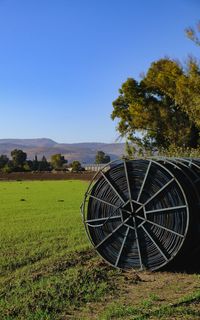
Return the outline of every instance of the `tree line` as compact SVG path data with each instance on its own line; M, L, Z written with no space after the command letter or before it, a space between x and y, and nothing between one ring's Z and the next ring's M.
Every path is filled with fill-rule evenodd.
M44 155L41 159L42 160L38 160L37 154L33 160L28 160L27 155L23 150L19 149L15 149L11 151L11 159L6 155L0 155L0 171L4 173L16 172L45 171L50 171L54 170L61 171L65 171L70 170L74 172L83 171L84 169L78 159L68 164L68 160L60 153L52 155L49 162ZM102 151L97 151L95 158L95 163L97 164L110 162L110 157Z
M16 172L42 171L46 171L59 170L65 171L69 169L70 167L72 171L79 171L83 170L83 169L80 162L78 161L72 161L74 162L68 164L68 160L62 155L60 154L56 154L52 155L50 161L48 161L44 155L41 159L42 160L38 160L37 156L37 154L33 160L28 160L27 158L27 154L22 150L18 149L14 149L11 153L11 159L9 159L7 155L0 155L0 171L5 173Z

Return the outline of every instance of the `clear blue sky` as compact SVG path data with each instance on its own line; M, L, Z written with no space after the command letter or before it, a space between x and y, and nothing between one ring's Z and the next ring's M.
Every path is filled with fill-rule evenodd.
M112 102L118 95L118 90L123 82L129 77L139 78L140 72L146 72L152 61L167 56L184 61L190 53L200 58L200 49L187 39L184 33L184 29L189 26L194 26L200 18L200 0L170 0L166 1L156 0L39 0L0 0L0 138L27 138L48 137L60 142L114 142L119 135L115 130L116 124L109 118L112 111Z

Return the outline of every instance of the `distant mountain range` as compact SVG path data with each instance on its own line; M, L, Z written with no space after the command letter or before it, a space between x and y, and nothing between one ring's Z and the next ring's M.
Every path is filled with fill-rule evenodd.
M5 154L10 157L10 152L15 149L20 149L27 153L27 157L32 160L36 154L39 160L43 155L49 160L52 154L61 153L70 162L74 160L78 160L82 163L94 163L96 153L100 150L104 151L107 154L111 156L111 160L115 159L121 156L125 153L125 143L111 143L113 144L105 143L75 143L71 144L63 143L58 143L50 139L46 138L42 138L40 139L0 139L0 154Z

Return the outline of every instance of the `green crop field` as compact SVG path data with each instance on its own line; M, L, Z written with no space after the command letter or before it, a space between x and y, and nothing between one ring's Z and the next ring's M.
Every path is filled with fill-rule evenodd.
M151 273L147 272L139 273L131 272L125 273L114 269L101 260L92 248L86 236L79 209L88 183L80 181L15 181L15 182L0 182L0 320L18 319L22 320L101 319L200 319L200 278L198 274L193 274L162 272Z

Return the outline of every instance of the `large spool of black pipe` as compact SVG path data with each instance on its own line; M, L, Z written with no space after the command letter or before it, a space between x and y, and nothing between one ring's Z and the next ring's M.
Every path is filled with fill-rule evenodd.
M189 263L195 265L199 259L200 247L200 159L161 158L153 158L130 160L119 160L109 164L99 171L90 184L85 196L82 208L83 221L89 238L98 253L112 266L123 269L158 270L165 266L185 266Z

